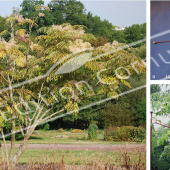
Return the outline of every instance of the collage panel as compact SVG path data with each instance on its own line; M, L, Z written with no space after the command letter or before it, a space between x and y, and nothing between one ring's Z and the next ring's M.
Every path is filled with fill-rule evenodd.
M0 170L113 170L145 170L150 166L147 157L147 135L151 132L147 132L146 95L146 54L147 50L146 36L147 32L146 11L146 0L107 0L96 0L92 1L86 0L30 0L10 1L0 0Z
M170 65L169 67L170 62L169 57L170 59L170 1L151 1L151 16L150 20L151 38L150 44L151 66L151 80L169 80L170 78Z
M151 169L154 170L169 170L170 166L170 136L170 108L170 102L169 104L170 98L170 85L168 84L152 84L150 87L151 94L150 95L150 106L151 126L151 132L150 130L151 138Z

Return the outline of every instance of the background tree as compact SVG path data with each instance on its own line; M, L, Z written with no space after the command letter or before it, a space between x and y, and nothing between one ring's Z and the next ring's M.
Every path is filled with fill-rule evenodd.
M23 0L23 1L20 6L21 8L20 14L25 18L34 19L35 21L37 23L38 27L35 27L33 30L33 31L44 26L49 26L53 24L54 23L53 20L54 20L53 15L52 16L48 9L43 8L44 6L44 1L42 0ZM42 7L39 12L41 13L37 13L36 5L37 6L42 6ZM43 16L36 19L38 20L35 20L35 18L38 16L36 15L40 15Z
M155 115L152 119L153 123L152 127L153 127L152 154L152 165L153 169L158 169L158 170L163 168L168 170L169 168L170 163L169 160L169 150L170 148L169 143L170 129L169 131L170 125L168 124L170 123L166 124L156 117L159 116L163 116L168 118L166 119L170 118L170 114L169 116L170 110L170 105L169 101L170 97L169 90L169 85L155 85L151 85L151 101L152 109ZM162 125L161 126L158 130L156 130L154 128L154 124ZM165 90L163 91L161 90L161 86Z

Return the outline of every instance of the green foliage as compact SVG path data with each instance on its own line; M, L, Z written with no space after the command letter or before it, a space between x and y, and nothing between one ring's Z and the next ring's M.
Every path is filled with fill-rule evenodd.
M144 99L140 99L142 100L138 103L137 104L136 108L135 113L136 116L138 121L138 125L145 125L146 123L146 98L142 98Z
M103 118L106 125L123 126L134 125L135 123L135 117L133 113L133 110L132 106L128 103L124 103L119 101L119 102L116 103L110 102L100 111L100 116Z
M125 35L127 43L132 43L138 40L140 40L146 38L146 23L140 25L138 24L133 24L132 26L128 27L125 28ZM141 44L140 44L136 46L141 46Z
M34 31L44 26L49 26L53 24L53 19L54 19L50 12L49 11L48 7L44 6L44 1L42 0L23 0L23 1L20 6L21 6L21 10L20 13L24 18L28 18L34 20L32 19L36 19L36 23L38 24L38 27L33 30ZM39 17L39 18L36 17L40 16Z
M164 139L167 139L167 134L169 134L169 129L162 126L155 131L156 130L153 130L152 135L152 169L155 170L163 170L161 169L169 170L170 164L170 155L169 150L170 152L169 142L166 140ZM170 123L169 123L166 125L170 125Z
M153 93L156 93L161 91L160 85L158 84L153 84L153 86L152 84L150 88L151 94Z
M21 140L24 139L23 135L21 133L17 133L15 136L16 141L17 140Z
M10 122L6 121L5 123L4 121L4 129L3 127L4 134L10 134L11 132L11 128L12 126ZM20 133L22 132L16 132L15 134L15 138L16 140L20 140L24 138L22 134ZM7 136L4 138L7 140L11 140L11 135ZM17 127L16 130L19 130L17 121L16 124Z
M58 132L64 132L66 131L62 128L61 128L56 131Z
M35 22L38 24L38 28L51 25L60 25L64 23L69 23L72 25L82 25L86 26L85 31L94 35L98 37L102 37L104 39L103 40L100 38L96 41L92 42L92 45L97 46L103 45L106 41L112 42L115 40L122 43L129 43L134 42L138 40L140 40L146 37L146 23L139 25L140 24L135 24L130 27L125 27L127 28L123 31L118 31L114 30L115 26L114 26L107 20L101 20L100 16L95 16L90 12L89 11L86 15L86 10L82 2L75 0L67 0L63 1L53 0L48 4L50 11L49 13L47 10L41 10L40 12L46 15L43 16L45 17L41 17ZM40 6L44 5L44 1L42 0L39 1L35 0L24 0L21 5L22 10L21 8L20 14L22 14L26 19L26 17L32 19L36 17L37 13L35 6L40 5ZM34 28L34 33L36 29L37 31L37 28ZM137 45L141 47L141 44Z
M49 130L50 129L50 125L48 123L44 125L44 130Z
M88 140L97 140L97 132L98 126L95 124L90 124L89 128L88 129Z
M168 116L170 112L170 105L169 101L170 99L169 88L167 91L161 92L152 93L150 97L152 108L152 109L155 113L157 117L157 115L162 116L160 115L164 116ZM156 87L156 85L155 88L159 90L159 87ZM152 87L153 87L155 86L151 86Z
M160 146L161 145L165 145L168 141L168 134L161 134L163 135L159 137L157 141L157 145Z
M142 45L140 47L134 48L130 48L127 50L136 56L141 58L142 59L146 59L146 44Z
M152 148L152 160L151 162L152 170L169 170L170 166L170 163L168 162L167 162L166 158L168 155L160 157L160 156L163 152L164 150L164 146L158 146L160 147L156 147Z
M130 141L138 142L142 142L145 138L146 140L146 130L143 128L139 126L140 127L135 127L132 129L130 131L129 137Z
M112 126L105 128L105 140L110 141L125 141L142 142L146 137L146 132L144 128L140 127L126 126L119 127L115 128L117 127L110 127Z

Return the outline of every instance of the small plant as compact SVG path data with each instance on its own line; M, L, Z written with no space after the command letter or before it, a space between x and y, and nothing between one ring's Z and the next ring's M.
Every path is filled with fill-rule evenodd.
M70 132L72 133L82 133L82 130L78 129L75 129Z
M58 132L64 132L66 131L62 128L61 128L56 131Z
M95 124L90 124L88 131L88 140L97 140L97 132L98 126Z
M50 127L49 124L45 124L44 129L45 130L49 130Z

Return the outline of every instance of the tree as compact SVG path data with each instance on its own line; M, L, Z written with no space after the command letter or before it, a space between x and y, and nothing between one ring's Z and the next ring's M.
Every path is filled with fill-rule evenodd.
M152 85L151 86L151 94L155 93L159 93L161 90L160 85L156 84Z
M8 18L7 21L11 28L10 39L8 42L3 39L0 40L0 82L1 92L0 101L3 107L0 108L1 113L0 122L1 134L5 148L5 157L7 163L8 169L13 169L21 155L23 154L27 147L28 140L37 126L48 121L54 120L56 115L62 116L65 113L72 113L73 117L76 117L79 112L79 107L87 106L91 101L95 102L104 98L117 96L120 84L126 86L131 89L131 85L123 77L128 75L122 71L118 71L119 76L113 76L113 68L117 66L127 67L131 73L132 76L137 73L130 67L131 62L137 61L140 63L135 66L140 72L144 72L145 66L141 65L142 60L120 48L124 44L114 43L112 44L108 43L103 46L94 49L89 42L95 37L89 34L86 34L83 26L66 24L49 27L44 27L40 28L36 37L32 37L32 29L37 26L36 21L41 17L45 17L42 13L42 8L48 11L48 7L40 5L42 6L35 6L37 17L32 19L25 18L19 15L15 14ZM7 122L11 122L11 144L10 153L8 153L4 131L4 128ZM19 148L16 153L14 153L15 145L15 133L21 132L24 138ZM81 80L89 80L95 88L94 91ZM121 49L113 53L107 53L116 48ZM89 57L95 57L102 54L103 57L92 59ZM76 89L75 84L77 81L79 83L79 89ZM106 68L107 72L101 72L102 68ZM27 25L28 29L23 29L23 25ZM1 148L3 153L4 153L4 149ZM3 36L4 32L0 34ZM75 92L73 96L73 89ZM6 33L10 34L7 30ZM95 75L100 75L100 79L98 76Z
M170 97L169 90L169 85L153 85L151 87L151 101L152 109L155 114L154 118L153 116L152 119L153 123L152 128L154 124L158 124L162 126L158 131L154 131L153 136L153 140L152 150L153 162L152 164L154 169L162 169L163 166L165 170L166 169L169 169L170 162L169 161L169 144L168 140L170 135L170 129L169 131L170 126L168 122L168 124L163 123L162 121L157 118L157 116L164 116L168 118L170 117L169 112L170 114L170 105L169 101ZM161 91L161 90L161 86L165 88L167 90ZM155 163L155 159L158 163L156 166ZM161 134L160 132L161 129Z
M62 1L52 0L48 5L51 11L52 16L54 16L55 20L54 19L54 24L62 24L67 22L71 24L72 25L85 25L82 22L85 15L85 10L84 5L80 2L75 0L71 1L67 0L66 1ZM86 18L85 19L86 21Z
M36 10L35 5L40 5L38 6L44 5L44 1L42 0L23 0L23 1L20 6L21 8L20 14L25 18L28 18L33 19L37 13Z
M38 25L38 27L33 29L33 32L37 31L39 27L40 28L44 26L59 25L66 23L70 23L72 25L84 25L86 33L91 33L96 36L98 37L102 37L110 42L112 42L115 40L121 43L128 43L128 44L145 38L146 36L146 23L139 25L140 24L135 24L129 27L126 27L126 29L122 31L116 31L115 28L116 26L111 23L107 20L103 20L98 16L93 16L92 12L88 12L86 15L86 10L82 2L75 0L59 0L61 1L56 0L52 0L48 5L49 9L50 7L50 12L46 11L48 10L44 10L40 11L46 15L42 18L39 18L36 22ZM25 18L29 18L33 19L34 16L35 18L36 10L34 6L37 5L43 6L45 1L41 0L24 0L21 5L22 10L21 8L20 14ZM139 47L145 43L143 43L136 45Z
M146 125L146 98L142 98L141 100L137 105L135 112L135 114L137 118L138 125Z
M134 125L135 121L134 123L135 118L133 114L133 108L128 104L130 103L123 103L119 102L115 104L114 104L110 102L111 103L107 104L101 112L101 116L104 117L104 122L106 126L117 126L115 127L127 126Z
M54 19L50 12L50 9L49 8L44 6L44 1L42 0L23 0L22 4L20 5L21 9L20 14L21 15L25 18L33 19L37 23L38 27L34 27L33 29L37 30L37 29L42 27L45 26L49 26L53 24L53 19ZM38 17L36 16L41 15L41 17ZM39 13L37 12L38 10L39 12ZM37 9L38 8L40 9Z
M125 35L127 42L127 43L131 43L136 41L139 40L146 38L146 23L140 25L138 24L133 24L132 26L128 27L125 28ZM140 43L139 45L141 45Z
M151 165L152 163L152 169L154 170L158 169L156 170L161 170L163 166L163 169L167 169L168 170L170 165L169 158L168 159L169 155L169 142L165 142L164 140L164 143L160 145L158 145L158 139L162 137L162 134L167 134L168 130L168 129L162 126L157 129L158 130L153 130L152 141L152 160Z

